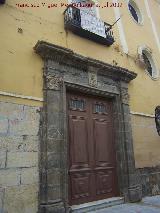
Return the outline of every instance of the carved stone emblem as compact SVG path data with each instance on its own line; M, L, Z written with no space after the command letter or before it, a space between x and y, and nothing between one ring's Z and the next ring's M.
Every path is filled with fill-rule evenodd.
M48 74L47 76L46 74L46 85L47 89L56 90L60 90L60 87L62 83L62 78L56 75L52 75Z
M97 87L97 73L95 72L88 72L89 84L91 87Z

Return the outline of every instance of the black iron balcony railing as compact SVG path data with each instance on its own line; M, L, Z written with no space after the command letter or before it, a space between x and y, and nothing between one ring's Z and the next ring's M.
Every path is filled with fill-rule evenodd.
M75 7L71 5L70 4L64 12L64 22L65 28L70 30L76 34L81 36L99 43L104 44L108 46L112 45L114 42L113 32L111 28L111 25L102 21L96 17L92 15L85 12L85 11Z
M0 0L0 4L4 4L5 2L5 0Z

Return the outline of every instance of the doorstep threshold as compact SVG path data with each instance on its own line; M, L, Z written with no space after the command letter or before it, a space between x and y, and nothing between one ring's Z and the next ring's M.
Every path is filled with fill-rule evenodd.
M71 206L72 212L79 213L86 213L88 212L97 210L113 206L123 204L124 202L124 198L122 197L114 197L106 199L90 202L78 205L75 205Z

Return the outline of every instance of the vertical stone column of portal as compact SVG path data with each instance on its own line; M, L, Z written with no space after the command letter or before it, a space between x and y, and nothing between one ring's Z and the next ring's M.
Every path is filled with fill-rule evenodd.
M124 82L120 82L121 101L121 105L123 128L124 141L125 157L125 165L127 165L127 170L126 170L128 178L128 198L130 202L136 202L141 200L142 196L142 192L140 182L140 178L136 171L135 166L134 152L133 145L132 133L131 124L130 112L129 103L128 84Z
M43 213L55 213L53 212L60 213L64 213L65 209L63 199L63 192L62 188L63 184L63 174L62 149L64 137L64 125L63 102L62 104L63 96L63 80L61 76L56 71L49 67L48 62L44 70L44 117L42 120L43 124L42 125L44 129L42 131L44 135L42 136L43 140L41 147L41 159L42 165L40 165L41 170L40 174L41 178L40 189L41 187L40 194L40 201L41 199L40 212ZM52 64L52 67L57 67L57 63L55 66ZM49 63L55 63L51 60Z

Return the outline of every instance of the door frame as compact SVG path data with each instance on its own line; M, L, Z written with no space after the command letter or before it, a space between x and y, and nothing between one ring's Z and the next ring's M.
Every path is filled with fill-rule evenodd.
M138 175L135 168L131 123L129 103L128 87L128 83L136 77L136 74L124 68L113 66L97 60L81 56L68 49L57 46L40 40L36 45L34 49L44 60L44 67L43 71L44 77L44 104L41 111L40 134L40 145L39 160L40 181L39 204L39 212L66 212L70 207L68 204L68 167L67 163L68 153L67 127L66 96L67 89L87 94L94 95L101 97L112 98L113 102L113 108L114 114L113 118L115 130L115 143L117 163L117 167L118 183L120 195L124 197L126 201L135 202L141 200L141 187Z
M65 135L66 134L65 140L66 148L66 152L67 158L65 156L64 162L67 159L67 162L70 160L68 158L69 157L68 153L69 153L68 129L67 110L67 93L70 92L76 92L83 95L89 95L93 97L97 97L105 99L111 99L112 101L113 113L113 129L115 134L114 137L115 150L116 158L116 163L117 185L117 189L119 193L119 196L123 196L126 201L129 201L129 196L127 191L128 189L128 174L124 176L124 172L126 168L127 170L127 160L125 154L125 147L121 147L123 143L123 137L124 129L123 131L124 126L122 124L123 116L121 102L121 96L118 94L109 93L107 90L106 92L99 90L96 89L98 88L90 88L80 85L67 82L64 82L63 89L63 99L65 102L64 106L65 114L65 119L64 124L65 124L64 128L66 129ZM66 203L67 208L70 208L69 204L68 206L69 200L68 194L69 195L68 189L69 191L68 182L69 182L68 175L68 162L65 166L66 180L67 182L65 190L65 197L67 202ZM125 96L123 100L126 104L126 100L128 103L128 95L122 91ZM129 118L130 116L127 112L127 108L125 114L126 112L126 116L125 120ZM123 169L121 165L125 166L124 167ZM119 119L116 118L119 117Z

